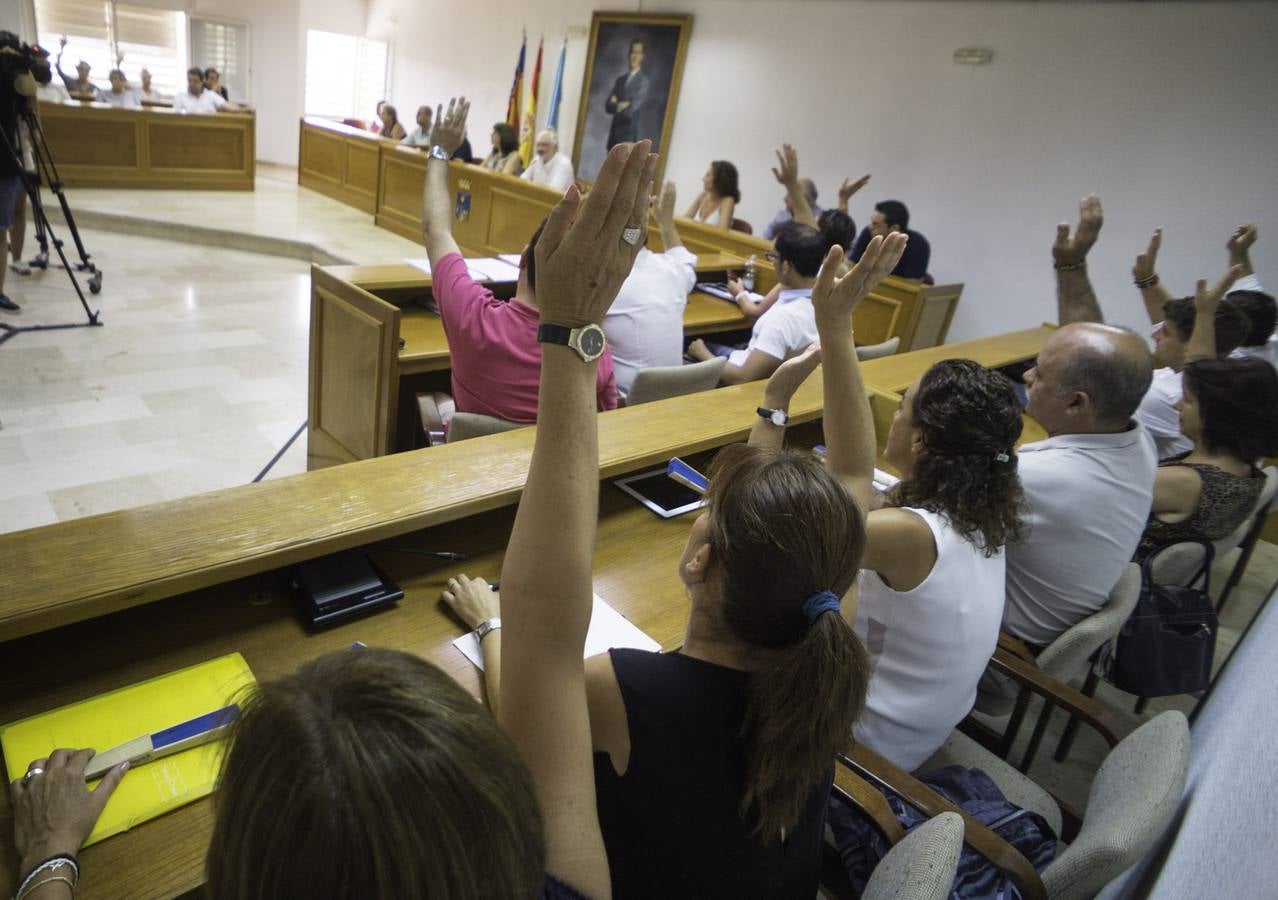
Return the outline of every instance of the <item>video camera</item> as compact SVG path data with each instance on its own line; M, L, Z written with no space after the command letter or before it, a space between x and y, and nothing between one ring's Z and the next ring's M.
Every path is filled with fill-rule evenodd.
M16 34L8 31L0 31L0 100L11 100L15 95L29 99L34 96L35 85L48 85L52 78L52 71L49 61L49 52L37 45L32 45L22 42Z

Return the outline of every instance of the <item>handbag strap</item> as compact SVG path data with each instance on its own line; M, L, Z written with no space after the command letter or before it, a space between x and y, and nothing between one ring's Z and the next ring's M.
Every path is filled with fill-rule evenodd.
M1149 554L1141 564L1142 580L1142 588L1146 589L1155 584L1152 568L1157 557L1165 551L1179 544L1192 543L1203 547L1205 552L1201 566L1188 581L1186 585L1194 585L1201 577L1203 581L1201 590L1210 594L1210 581L1211 567L1214 559L1215 549L1213 544L1205 540L1196 540L1192 541L1182 541L1160 547Z

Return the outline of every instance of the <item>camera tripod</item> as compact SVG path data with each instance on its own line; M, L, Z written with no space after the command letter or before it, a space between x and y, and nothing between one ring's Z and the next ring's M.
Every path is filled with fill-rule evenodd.
M94 264L82 241L63 189L63 185L34 109L29 106L18 111L18 121L24 126L36 172L28 172L22 160L21 147L24 129L18 128L16 146L0 127L0 139L16 164L30 203L40 253L28 263L35 268L47 269L50 264L48 251L51 243L60 260L60 267L66 271L87 318L85 322L15 326L6 322L0 322L0 345L21 332L101 326L100 311L91 310L76 276L76 271L89 273L88 284L91 293L95 295L101 291L102 273ZM41 180L47 184L59 200L63 216L79 254L80 262L72 265L65 252L63 240L55 235L45 210L40 191Z

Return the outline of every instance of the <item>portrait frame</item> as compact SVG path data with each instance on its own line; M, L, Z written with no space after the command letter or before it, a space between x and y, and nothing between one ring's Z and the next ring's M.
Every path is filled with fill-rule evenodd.
M660 155L656 177L657 184L662 181L692 26L692 15L594 12L592 22L573 147L573 166L579 180L592 183L612 143L628 140L653 139L653 151ZM624 116L624 106L620 112L609 111L615 88L632 84L629 55L633 40L644 44L643 60L639 70L644 81L643 102L638 116Z

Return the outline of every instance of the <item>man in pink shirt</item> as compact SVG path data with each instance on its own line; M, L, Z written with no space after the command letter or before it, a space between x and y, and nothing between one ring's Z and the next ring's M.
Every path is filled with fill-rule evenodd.
M535 293L535 246L542 229L538 227L522 257L515 298L502 302L471 277L451 232L452 214L448 183L448 161L465 136L465 115L442 115L436 115L431 135L424 194L424 235L432 272L432 291L444 325L451 357L453 395L456 411L484 414L515 422L536 422L542 348L538 342L539 316ZM599 410L616 409L618 398L611 355L606 349L597 368L597 405Z

